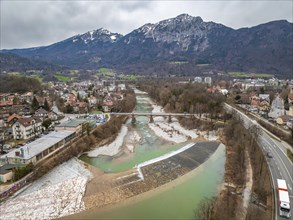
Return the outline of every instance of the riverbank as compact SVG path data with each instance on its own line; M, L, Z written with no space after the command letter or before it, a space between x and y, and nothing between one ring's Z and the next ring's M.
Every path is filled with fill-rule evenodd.
M171 157L164 160L155 162L141 168L145 178L143 180L139 178L137 170L131 170L121 173L114 173L98 175L89 182L86 193L84 198L86 209L96 208L97 209L111 206L132 197L143 194L148 195L144 192L151 192L164 185L169 184L187 174L196 170L195 168L199 168L211 157L213 157L214 153L218 148L220 142L201 142ZM223 147L221 147L222 151Z
M124 125L122 125L121 129L116 138L112 143L102 146L88 152L87 155L90 157L96 157L100 155L113 156L119 153L121 147L122 147L124 139L128 131L128 128Z
M105 206L99 208L95 207L70 216L65 217L61 219L143 219L193 219L193 211L202 197L211 197L219 191L217 185L222 182L224 170L223 170L225 158L225 146L221 144L215 152L209 159L188 173L172 181L146 192L124 200L121 202ZM149 210L153 210L153 212L149 212Z
M2 204L1 205L1 219L52 219L76 213L86 209L83 200L87 182L93 177L92 173L88 170L86 165L75 158L74 158L56 167L39 179L35 181Z

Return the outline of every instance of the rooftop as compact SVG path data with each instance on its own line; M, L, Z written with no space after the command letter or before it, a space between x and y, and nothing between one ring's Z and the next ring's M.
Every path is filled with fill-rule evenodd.
M17 167L19 167L22 165L14 164L6 164L0 167L0 174L4 174L8 173L13 169Z
M2 158L6 158L6 157L10 158L14 158L16 157L24 159L30 159L47 149L62 140L74 133L75 132L69 131L56 131L48 134L18 149L16 149L1 157ZM21 149L23 149L23 153L24 153L23 157L19 157L15 155L15 152L18 151L21 153Z
M78 120L74 119L76 120L70 120L63 122L59 125L56 125L56 127L76 127L84 123L86 121L84 120Z

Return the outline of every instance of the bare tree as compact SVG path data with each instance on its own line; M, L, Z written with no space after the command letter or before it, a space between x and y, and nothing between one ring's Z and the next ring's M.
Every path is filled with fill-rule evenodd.
M212 217L212 215L214 207L216 201L216 197L211 197L213 198L205 198L202 200L200 202L197 208L197 210L194 210L194 217L195 219L210 220Z

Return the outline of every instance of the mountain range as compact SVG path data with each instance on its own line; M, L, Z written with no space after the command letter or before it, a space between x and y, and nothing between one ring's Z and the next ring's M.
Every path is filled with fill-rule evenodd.
M198 66L203 64L220 71L236 71L269 73L281 76L293 76L293 24L285 20L274 21L249 28L241 28L236 30L214 22L205 22L199 17L194 17L187 14L182 14L176 17L164 20L154 24L148 23L124 36L120 34L111 32L102 28L72 37L60 42L47 46L24 49L3 50L4 53L11 53L31 59L44 61L72 68L95 69L102 67L107 67L129 72L150 74L157 70L157 74L178 73L174 69L174 64L182 64L178 71L185 71L191 75L199 71Z

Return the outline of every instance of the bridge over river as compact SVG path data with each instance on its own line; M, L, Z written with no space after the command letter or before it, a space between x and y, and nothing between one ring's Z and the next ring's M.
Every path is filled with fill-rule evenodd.
M157 113L139 112L123 113L115 112L111 112L110 115L113 116L131 116L132 118L132 123L135 123L136 121L136 116L145 116L150 118L150 121L148 122L152 123L154 122L153 117L161 116L164 117L168 117L168 122L172 122L172 116L175 117L183 116L184 117L197 117L197 115L196 114L184 113L163 113L159 112Z

